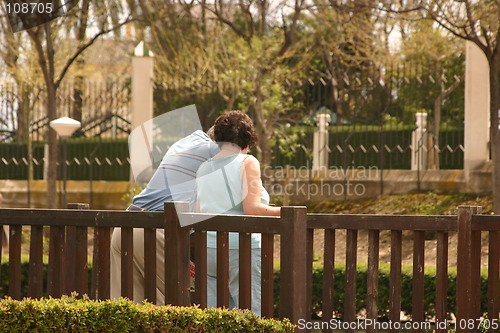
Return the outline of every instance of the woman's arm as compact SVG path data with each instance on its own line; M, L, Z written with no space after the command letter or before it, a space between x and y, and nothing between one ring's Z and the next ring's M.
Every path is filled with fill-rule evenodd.
M244 213L248 215L275 216L280 216L281 207L274 207L264 204L260 201L262 189L262 185L259 162L254 157L249 157L244 160L242 174L243 196L243 200L242 204Z

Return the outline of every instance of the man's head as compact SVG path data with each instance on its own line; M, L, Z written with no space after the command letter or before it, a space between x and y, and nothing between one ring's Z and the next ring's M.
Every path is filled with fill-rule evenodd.
M232 143L238 145L241 149L250 148L256 144L257 140L256 132L255 131L252 120L244 112L237 110L228 111L219 116L215 121L214 126L214 133L215 141L221 143L227 142L228 143Z
M206 133L207 133L207 134L212 141L215 141L214 128L214 126L211 126Z

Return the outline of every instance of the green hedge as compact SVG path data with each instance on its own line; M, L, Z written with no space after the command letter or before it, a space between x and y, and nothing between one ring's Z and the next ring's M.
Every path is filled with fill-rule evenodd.
M350 126L332 126L329 130L329 167L350 168L350 169L376 167L380 169L411 169L411 151L410 147L413 127L390 129L381 129L374 126L361 126L357 129ZM282 151L278 146L279 140L276 144L273 148L273 158L272 167L282 167L289 165L298 168L306 166L310 168L312 160L313 135L315 127L296 128L292 127L287 134L288 137L298 136L298 142L306 146L309 150L309 157L300 147L294 151L286 150ZM440 169L463 169L463 151L458 147L464 143L464 130L452 128L440 130L440 144L441 152L439 153ZM361 150L361 144L367 151ZM350 150L349 145L353 148L354 152ZM373 145L377 148L375 151Z
M0 332L132 332L280 332L294 332L294 327L288 320L280 321L269 319L261 319L248 310L233 310L211 309L202 310L196 307L155 306L149 303L136 304L128 300L122 299L115 301L94 301L87 298L79 300L72 297L63 297L59 299L45 299L38 300L26 299L22 301L16 301L9 298L0 300Z
M379 267L379 316L383 318L388 316L389 306L389 291L390 269L388 264L381 263ZM334 310L340 318L343 313L344 307L345 275L345 265L336 263L334 274ZM425 311L427 316L433 316L435 313L435 288L436 280L434 267L425 267L424 285L425 297L424 301ZM312 312L313 318L319 318L322 307L322 288L323 270L321 265L315 264L313 270L313 275L312 279L313 283ZM403 291L412 290L412 270L411 266L403 266L402 271L402 299L401 304L402 310L407 314L411 315L412 311L412 293ZM360 311L366 308L367 274L367 264L359 264L357 278L357 297L356 310ZM448 275L448 312L456 313L456 304L455 300L456 292L456 268L450 268ZM8 295L8 262L3 262L1 267L0 284L0 297ZM481 277L481 313L487 312L487 277L484 271ZM21 278L22 288L21 292L23 297L27 297L28 263L23 261L21 268ZM279 306L279 270L274 273L274 291L276 303L275 308L277 317ZM44 280L46 281L47 266L44 263ZM91 275L91 267L89 267L89 282Z
M67 180L99 180L118 181L129 180L130 172L128 142L126 139L112 139L79 138L67 140L67 156L70 163L67 169ZM28 155L26 142L14 142L10 143L0 143L0 154L6 161L0 160L0 179L10 179L23 180L27 179L28 171L28 167L23 158L27 161ZM33 166L34 170L33 179L43 179L44 161L43 162L45 141L33 142L33 156L38 162ZM62 162L63 156L64 146L59 144L59 158ZM58 179L63 179L62 168L58 168ZM17 165L12 159L17 160ZM101 165L97 162L97 158ZM74 160L77 159L79 163Z
M411 160L411 128L383 129L376 129L372 126L358 128L333 126L330 130L329 143L331 151L329 155L329 163L330 167L345 168L376 167L382 169L409 169ZM128 141L124 139L77 138L67 140L68 160L72 161L68 168L67 180L99 180L120 181L129 179L130 173ZM287 135L291 137L298 134L299 142L309 149L309 157L302 148L298 148L294 151L279 149L278 144L290 144L277 140L273 148L273 159L272 164L275 168L290 165L296 168L311 167L312 159L313 133L315 127L295 128L288 129ZM11 143L0 143L0 155L5 161L0 160L0 179L15 179L22 180L27 179L28 167L22 158L27 159L27 142L13 142ZM463 169L463 151L456 148L464 142L464 129L443 129L440 133L441 142L439 147L444 148L440 155L440 169ZM43 171L44 141L33 142L33 156L39 162L34 165L34 179L43 179ZM61 159L64 153L62 144L59 148ZM58 169L58 178L62 180L62 171ZM356 149L354 153L348 147L349 143ZM390 148L390 152L381 148L385 145ZM361 144L366 148L366 152L360 149ZM88 164L85 158L92 162L92 166ZM79 163L72 162L74 158L78 159ZM343 151L336 149L338 144ZM378 150L373 150L372 145L376 146ZM95 157L99 160L101 165L96 162ZM397 149L398 144L402 150ZM448 144L452 150L447 149Z
M388 319L389 311L389 296L390 268L389 264L380 263L379 268L379 277L378 281L379 291L378 305L379 315L380 320ZM334 310L338 318L341 318L344 311L345 277L345 264L336 263L334 273ZM426 316L431 317L435 315L435 297L436 279L434 267L425 267L424 278L424 307ZM323 269L321 265L314 264L313 273L312 317L318 319L322 310L322 293ZM408 315L412 315L412 266L404 266L402 269L402 281L401 310ZM357 291L356 310L359 312L367 307L367 280L368 272L366 263L358 264L356 285ZM448 277L448 312L456 314L456 268L449 268ZM483 271L481 277L481 313L487 312L487 274ZM279 309L279 272L275 272L275 282L274 287L275 299L277 299L276 310Z

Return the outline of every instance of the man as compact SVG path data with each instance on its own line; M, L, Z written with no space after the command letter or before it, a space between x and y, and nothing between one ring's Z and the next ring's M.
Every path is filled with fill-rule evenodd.
M207 134L199 130L173 144L164 156L160 165L143 191L132 199L132 205L126 210L151 211L163 211L165 201L192 201L194 197L196 173L201 164L218 153L218 146L212 141L214 129L210 129ZM144 229L134 229L133 245L134 249L133 282L133 302L142 302L144 298ZM116 227L112 234L111 253L111 298L115 299L121 297L121 229ZM164 278L164 230L156 230L157 258L157 275L156 279L157 297L157 304L163 305L165 301Z

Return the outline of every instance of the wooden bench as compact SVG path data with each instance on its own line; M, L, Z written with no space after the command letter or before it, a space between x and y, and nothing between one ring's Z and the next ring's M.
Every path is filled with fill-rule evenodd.
M362 229L368 232L368 263L367 318L376 319L378 311L379 238L381 232L386 230L391 233L390 319L399 323L401 306L401 279L403 232L412 232L413 262L412 321L424 321L424 276L425 254L424 247L426 230L436 232L437 259L436 264L436 319L443 320L447 315L448 254L457 256L457 321L480 318L479 293L481 250L481 232L488 232L488 311L490 318L498 318L500 303L500 282L499 273L500 251L500 216L480 216L480 207L460 207L457 216L334 215L328 214L306 214L306 207L283 207L281 217L266 217L233 215L203 216L208 219L192 226L180 227L178 212L184 218L199 218L200 214L176 211L173 203L165 203L165 212L137 212L89 210L83 205L71 205L73 209L57 210L31 209L0 209L0 225L10 225L9 260L9 295L17 299L21 299L21 248L23 227L30 227L29 252L28 296L36 298L45 295L56 297L76 291L96 299L108 299L110 291L110 235L113 227L122 227L122 295L130 298L133 292L132 277L132 228L144 228L146 297L150 302L156 303L156 254L155 229L164 229L166 238L165 277L166 303L177 305L206 304L206 231L217 231L218 306L228 306L228 232L240 232L240 308L250 308L250 233L262 233L262 316L272 317L275 302L273 295L273 253L275 235L280 235L280 317L286 317L297 323L299 319L311 320L312 290L313 232L319 229L324 233L323 322L333 318L335 246L337 230L346 230L346 268L344 321L353 321L356 317L356 284L358 245L358 234ZM190 247L190 229L195 231L195 260L196 268L195 293L190 292L189 269ZM49 258L47 284L43 280L42 263L44 228L49 228ZM89 253L87 235L93 231L92 276L89 284L88 277ZM449 249L448 238L450 233L458 233L458 249ZM475 329L465 329L460 332L475 332Z

